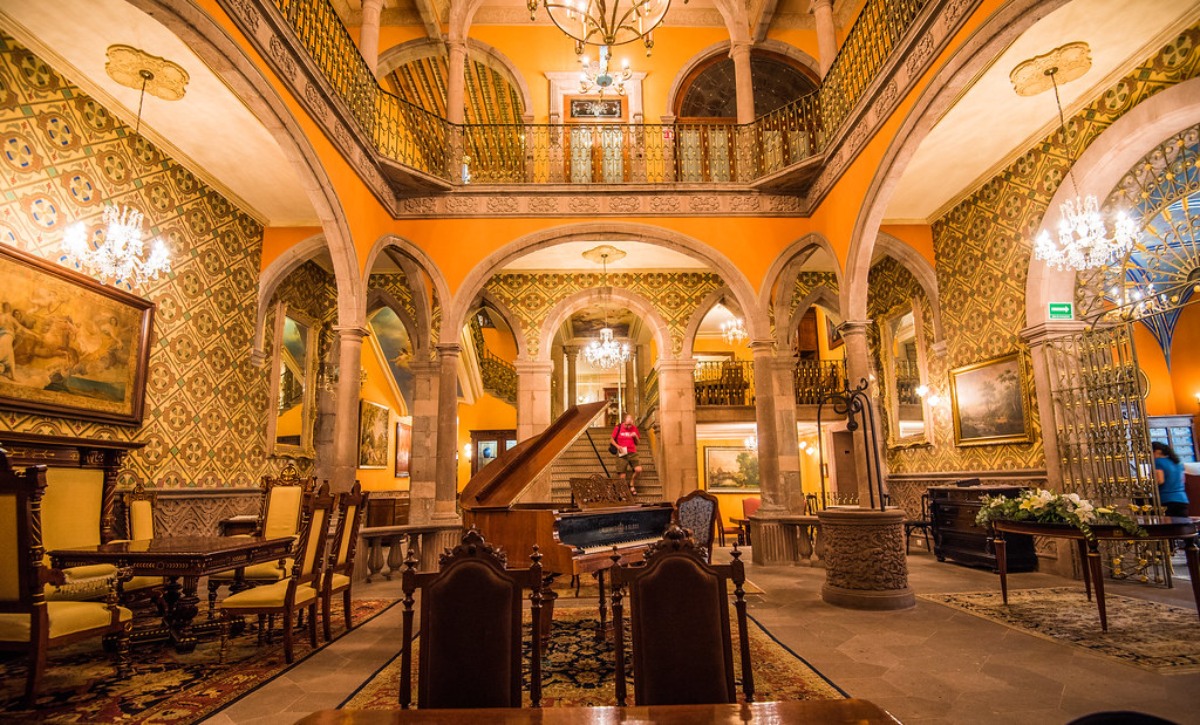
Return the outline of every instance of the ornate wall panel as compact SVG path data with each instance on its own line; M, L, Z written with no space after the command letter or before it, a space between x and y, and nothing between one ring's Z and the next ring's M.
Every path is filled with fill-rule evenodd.
M256 310L262 227L130 129L14 39L0 33L0 167L4 168L0 215L0 241L55 261L64 228L78 220L98 225L105 201L132 205L143 211L172 252L173 273L139 291L157 304L150 359L144 424L138 428L0 411L0 428L56 435L145 441L146 447L130 455L120 481L126 487L140 481L159 487L253 486L270 468L264 454L267 387L264 372L250 363L251 339Z

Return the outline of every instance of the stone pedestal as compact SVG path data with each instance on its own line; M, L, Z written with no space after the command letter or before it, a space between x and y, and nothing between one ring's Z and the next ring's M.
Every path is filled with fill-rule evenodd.
M857 609L888 610L909 608L915 605L915 595L908 585L903 529L904 512L898 508L884 511L846 507L826 509L817 513L823 535L826 582L822 588L822 599L833 605Z
M752 562L756 565L794 565L798 559L796 537L794 528L766 517L752 517L749 524Z

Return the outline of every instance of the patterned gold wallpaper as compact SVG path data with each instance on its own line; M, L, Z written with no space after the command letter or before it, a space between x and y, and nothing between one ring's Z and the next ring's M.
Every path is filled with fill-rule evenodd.
M934 382L948 386L948 370L1020 349L1018 334L1025 325L1024 298L1032 238L1051 198L1063 180L1070 162L1102 132L1134 106L1160 90L1195 76L1200 68L1200 26L1192 26L1069 120L1065 143L1058 131L1041 141L933 224L936 265L947 348L945 361L935 361ZM1039 418L1034 403L1031 407L1034 444L954 448L950 434L948 405L937 415L936 445L893 456L893 471L981 471L1044 467Z
M143 441L148 445L131 456L121 478L125 486L140 481L163 487L252 486L262 474L275 470L264 453L267 387L264 371L249 362L255 316L262 227L114 117L96 102L7 35L0 34L0 162L3 196L0 200L0 242L55 260L63 229L78 220L98 225L105 201L131 205L143 211L172 251L173 269L169 277L150 284L140 293L157 303L143 426L130 428L0 410L0 428L57 435Z

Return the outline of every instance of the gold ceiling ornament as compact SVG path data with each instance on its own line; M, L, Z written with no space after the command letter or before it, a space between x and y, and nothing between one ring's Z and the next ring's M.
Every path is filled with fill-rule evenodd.
M184 97L190 77L187 71L178 64L127 45L115 44L107 48L106 55L108 60L105 67L106 71L111 78L122 85L135 89L141 90L163 100L176 101Z
M1079 78L1086 74L1091 68L1090 46L1086 42L1078 41L1063 45L1046 53L1021 62L1010 72L1010 80L1016 93L1023 97L1031 97L1052 89L1054 82L1061 85ZM1057 69L1052 73L1048 73L1052 69Z
M620 260L627 256L626 252L610 245L604 244L585 251L582 255L584 259L597 264L607 264L607 262L615 262Z
M648 56L653 46L652 31L662 23L672 0L539 0L526 0L532 21L540 4L544 6L553 23L564 33L575 40L575 52L582 55L584 44L609 47L642 40Z

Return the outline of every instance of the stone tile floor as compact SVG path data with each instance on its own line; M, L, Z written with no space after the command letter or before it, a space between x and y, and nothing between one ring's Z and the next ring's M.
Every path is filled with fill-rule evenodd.
M823 569L751 566L747 574L765 593L750 596L750 612L780 640L852 696L874 701L905 723L936 724L985 723L1061 724L1088 712L1133 708L1184 723L1200 723L1200 674L1162 676L1065 645L1037 638L947 607L919 600L915 608L899 612L864 612L835 608L819 600ZM206 721L218 725L292 722L313 710L334 708L399 651L401 608L396 606ZM910 560L910 582L917 593L998 590L998 578L989 572L936 561L915 544ZM1189 583L1185 580L1169 591L1110 582L1107 590L1192 607ZM1072 585L1071 581L1045 573L1011 574L1013 588ZM356 598L398 598L399 581L356 585ZM586 603L563 598L559 606L580 606Z

